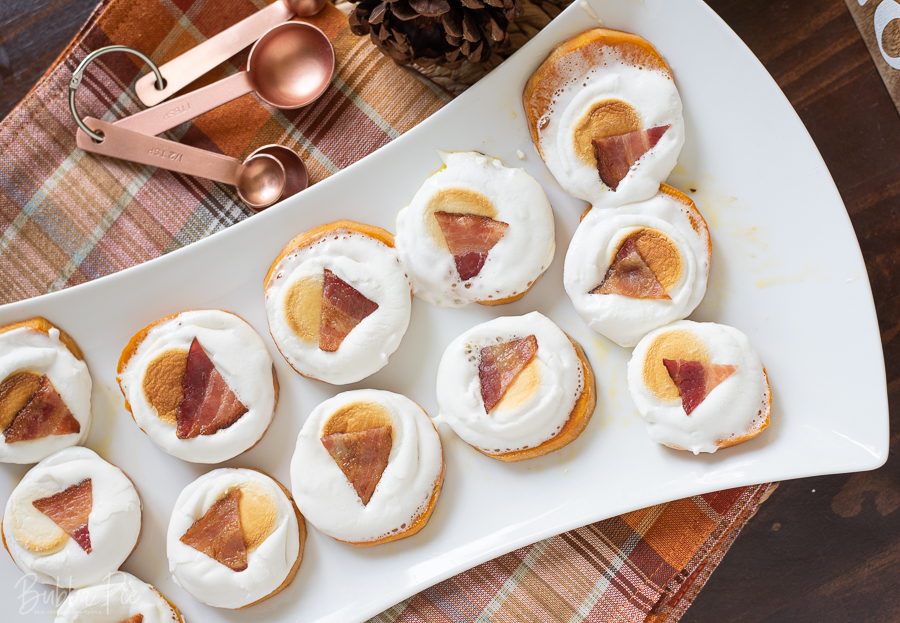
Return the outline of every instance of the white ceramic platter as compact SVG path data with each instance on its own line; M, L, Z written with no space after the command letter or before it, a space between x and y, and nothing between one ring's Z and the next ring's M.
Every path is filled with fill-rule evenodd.
M772 425L756 439L706 457L673 451L648 441L625 386L625 363L631 353L590 332L576 315L562 288L562 260L585 204L564 195L538 157L527 132L521 95L526 80L557 42L598 24L577 2L506 63L437 114L375 154L258 216L163 258L75 288L0 308L0 325L41 314L66 329L83 347L94 381L94 424L87 445L120 467L134 480L144 502L143 539L123 569L159 587L192 622L255 621L360 621L446 577L536 540L620 513L695 494L755 483L876 468L888 458L888 411L880 337L865 268L847 213L818 151L788 102L756 58L701 0L590 0L590 7L611 27L638 33L653 42L673 67L684 104L688 139L670 183L693 196L711 226L714 248L710 288L694 319L729 323L748 334L769 372L774 398ZM174 500L185 485L211 468L178 461L157 448L130 419L114 379L120 351L138 329L165 315L192 308L222 308L243 316L263 335L274 358L283 392L274 423L259 445L225 465L261 468L289 486L289 463L297 433L308 414L320 402L343 389L370 387L405 393L436 416L435 372L444 347L465 329L496 316L541 310L584 346L597 374L599 397L594 419L578 440L560 452L511 466L482 456L440 425L446 458L445 487L429 525L413 538L364 550L341 544L311 529L301 570L289 590L241 613L208 608L171 582L163 539ZM268 336L261 285L272 259L295 234L331 220L349 218L393 230L395 214L441 164L434 150L479 150L525 169L543 184L556 211L557 255L549 271L522 301L498 308L438 309L416 299L409 332L386 368L363 382L342 389L302 378L289 368ZM51 621L54 609L6 557L0 563L0 620ZM3 466L0 499L3 504L27 467Z

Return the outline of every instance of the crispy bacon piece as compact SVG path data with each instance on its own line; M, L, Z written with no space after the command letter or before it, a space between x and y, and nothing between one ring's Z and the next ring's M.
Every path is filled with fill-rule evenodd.
M177 437L181 439L190 439L202 435L211 435L234 424L248 410L239 400L218 371L196 338L194 338L188 354L186 372L182 382L184 398L176 409Z
M639 250L633 239L629 238L620 247L603 280L599 285L589 292L593 294L618 294L626 297L642 299L670 299L657 277L641 255Z
M666 125L620 135L612 136L592 140L600 179L606 186L615 191L621 181L628 173L631 167L648 151L654 147L670 126Z
M386 426L350 433L337 433L325 436L321 440L324 446L353 486L364 505L368 504L387 465L392 445L392 427Z
M144 615L139 613L127 619L123 619L120 623L143 623Z
M185 544L207 555L236 572L244 571L248 565L247 550L245 544L240 520L239 505L241 494L240 488L236 488L215 503L201 518L197 519L180 539Z
M501 400L518 375L529 363L536 354L538 347L537 341L534 335L482 348L480 352L479 375L482 396L486 413L490 412Z
M378 309L378 305L364 296L357 290L335 275L332 271L325 269L322 309L320 325L319 348L324 351L335 352L346 337L362 320Z
M92 480L88 478L54 495L33 501L33 506L49 518L78 543L81 548L87 553L91 553L92 549L88 523L90 513L92 509Z
M4 432L5 443L13 443L43 438L52 435L63 435L80 432L80 425L69 410L47 376L43 374L40 378L39 387L24 406L20 409Z
M714 388L736 371L736 365L711 364L692 361L663 359L663 363L676 386L682 399L683 407L688 416L697 408Z
M478 275L483 267L489 252L503 237L509 225L485 216L439 212L435 212L435 216L453 257L461 280L466 281Z

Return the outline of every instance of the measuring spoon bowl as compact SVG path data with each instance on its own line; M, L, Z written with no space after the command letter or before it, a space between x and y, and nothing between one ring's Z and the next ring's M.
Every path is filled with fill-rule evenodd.
M265 154L274 157L279 160L283 167L285 174L285 185L281 198L287 198L307 188L309 183L308 171L306 165L299 155L293 150L278 144L270 144L259 148L252 153L250 157L260 154Z
M239 170L235 184L237 192L246 205L255 211L259 211L274 204L282 198L286 185L286 171L279 159L269 154L261 153L252 155L246 159Z
M259 97L276 108L291 109L307 106L323 94L330 82L334 72L335 59L333 45L321 30L300 22L287 22L271 29L259 39L251 51L248 61L248 71L250 79Z

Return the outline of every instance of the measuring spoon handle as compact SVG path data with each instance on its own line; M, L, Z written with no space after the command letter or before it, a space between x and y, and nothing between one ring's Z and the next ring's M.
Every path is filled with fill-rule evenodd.
M252 44L273 26L289 20L294 14L284 1L279 0L203 42L160 67L161 72L166 81L165 89L157 90L155 83L155 76L151 73L142 77L136 82L135 89L140 100L148 107L153 106L165 100L238 52Z
M237 159L126 129L89 117L83 120L90 129L103 134L104 140L98 144L79 128L76 135L76 143L79 148L92 153L108 156L228 184L235 185L244 164Z
M250 92L254 91L254 87L249 78L248 72L244 71L174 99L162 105L147 109L114 122L117 127L134 131L150 136L159 134Z

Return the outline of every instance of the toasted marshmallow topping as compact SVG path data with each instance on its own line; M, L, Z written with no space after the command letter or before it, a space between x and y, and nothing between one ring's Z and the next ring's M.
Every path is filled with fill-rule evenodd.
M202 602L215 607L235 609L248 605L270 595L285 581L302 550L299 525L292 503L276 481L262 473L249 469L223 468L209 472L188 485L179 496L174 506L167 533L167 552L170 570L176 583ZM188 529L218 501L237 488L241 488L240 514L244 540L248 550L246 570L236 571L181 541Z
M120 384L130 405L136 422L160 448L179 459L197 463L218 463L234 457L256 444L266 431L274 415L276 400L273 361L262 339L250 325L236 315L220 310L194 310L184 312L152 327L119 375ZM182 396L180 392L186 358L194 337L198 339L201 346L234 394L248 410L235 423L212 434L185 439L178 439L175 409ZM153 385L146 381L149 373L163 380ZM167 371L172 378L166 379Z
M500 454L536 447L557 435L568 420L584 387L584 374L574 346L564 332L548 318L536 311L522 316L497 318L474 327L451 342L442 356L437 375L437 398L441 413L453 429L464 441L488 454ZM532 335L537 339L537 351L530 363L519 374L496 406L488 413L485 408L479 374L481 349Z
M768 414L769 396L762 363L745 334L732 327L713 323L700 323L683 320L659 328L647 334L635 347L627 368L628 386L638 411L644 419L648 434L653 441L678 449L690 450L695 454L717 451L719 443L744 435L758 427ZM714 386L688 416L679 390L665 366L663 359L736 367L727 377Z
M140 614L143 618L142 623L178 623L182 620L170 603L152 586L127 573L118 571L103 579L97 584L70 592L58 610L54 623L120 623Z
M64 588L79 588L96 583L118 569L136 545L141 530L141 503L133 484L121 470L105 461L92 451L81 446L65 449L45 459L32 468L13 491L7 503L3 521L3 532L7 546L15 562L23 572L34 575L38 581ZM33 502L61 492L85 480L91 479L92 503L88 524L92 549L89 554L45 515L35 509Z
M427 179L409 205L398 213L396 244L402 261L410 273L416 295L433 304L443 307L461 307L476 301L502 300L527 291L551 264L555 251L554 219L552 209L540 184L522 169L509 167L499 160L476 152L439 153L446 166ZM474 277L462 281L458 266L435 216L436 212L481 216L508 225L499 241L488 251L483 265Z
M709 272L709 252L706 238L697 234L681 203L660 192L649 200L610 210L591 209L579 225L567 250L564 268L564 287L578 314L590 328L622 346L633 346L650 330L689 315L699 304L705 295ZM602 284L619 250L627 239L640 236L647 231L658 240L644 248L639 242L642 258L654 273L669 298L635 298L621 294L596 292L597 287Z
M386 391L366 389L341 393L317 406L307 419L299 434L291 465L291 486L295 500L302 513L320 531L336 539L356 543L378 540L407 530L427 509L442 470L443 458L440 438L430 419L420 406L404 396ZM392 442L388 462L369 501L365 505L341 468L323 444L323 436L337 432L356 432L386 425L391 427Z
M13 463L34 463L64 448L84 443L89 433L91 421L91 378L85 363L75 357L61 341L59 329L51 328L49 334L29 328L23 327L0 334L0 383L11 376L24 371L31 372L39 376L46 375L68 409L80 425L80 432L61 435L52 435L38 439L8 443L0 435L0 462Z
M277 264L266 287L266 310L270 331L280 351L293 368L303 375L337 385L352 383L371 375L386 365L390 356L397 348L408 326L411 308L410 283L394 249L369 235L347 230L341 230L333 234L317 238L311 243L291 252ZM351 328L334 352L320 349L320 323L322 314L324 273L326 269L377 307Z
M563 189L571 195L589 201L596 208L615 207L650 198L672 171L684 142L684 124L681 99L673 80L666 72L645 67L639 68L626 63L613 48L608 48L599 64L593 64L576 54L558 61L557 69L563 71L568 80L555 94L548 113L538 121L539 150L546 164ZM613 191L600 178L590 139L620 135L669 125L657 143L636 162Z

